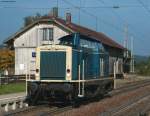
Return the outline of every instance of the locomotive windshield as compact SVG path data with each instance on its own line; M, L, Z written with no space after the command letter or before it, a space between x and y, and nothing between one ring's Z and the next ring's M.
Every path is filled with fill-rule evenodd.
M72 41L60 41L59 45L60 44L61 45L65 45L72 46Z
M72 46L73 42L72 44L72 36L70 35L71 36L66 36L59 39L60 41L60 43L58 44L63 45Z

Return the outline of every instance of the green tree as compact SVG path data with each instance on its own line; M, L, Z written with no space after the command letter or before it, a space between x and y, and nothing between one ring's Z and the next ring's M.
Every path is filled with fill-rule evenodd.
M14 68L14 57L15 59L14 51L7 49L1 49L0 52L0 71L3 71L7 69L8 70L10 68Z
M39 20L39 19L43 17L38 13L37 12L35 16L28 16L24 18L24 27L25 27L29 25L35 21Z

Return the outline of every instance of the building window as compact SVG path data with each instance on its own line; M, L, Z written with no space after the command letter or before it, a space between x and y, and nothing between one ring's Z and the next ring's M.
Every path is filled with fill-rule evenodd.
M53 41L53 28L43 28L43 40L46 41Z

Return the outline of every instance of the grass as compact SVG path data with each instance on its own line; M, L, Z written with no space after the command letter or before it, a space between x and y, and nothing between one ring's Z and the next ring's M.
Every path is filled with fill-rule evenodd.
M26 89L26 84L24 83L13 83L5 85L0 85L0 95L5 94L13 93L24 92Z

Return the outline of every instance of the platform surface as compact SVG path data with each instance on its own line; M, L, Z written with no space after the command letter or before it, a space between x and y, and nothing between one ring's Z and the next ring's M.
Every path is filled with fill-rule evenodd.
M16 93L8 94L0 95L0 99L15 98L14 97L26 96L26 93L24 92L19 92L21 93Z

